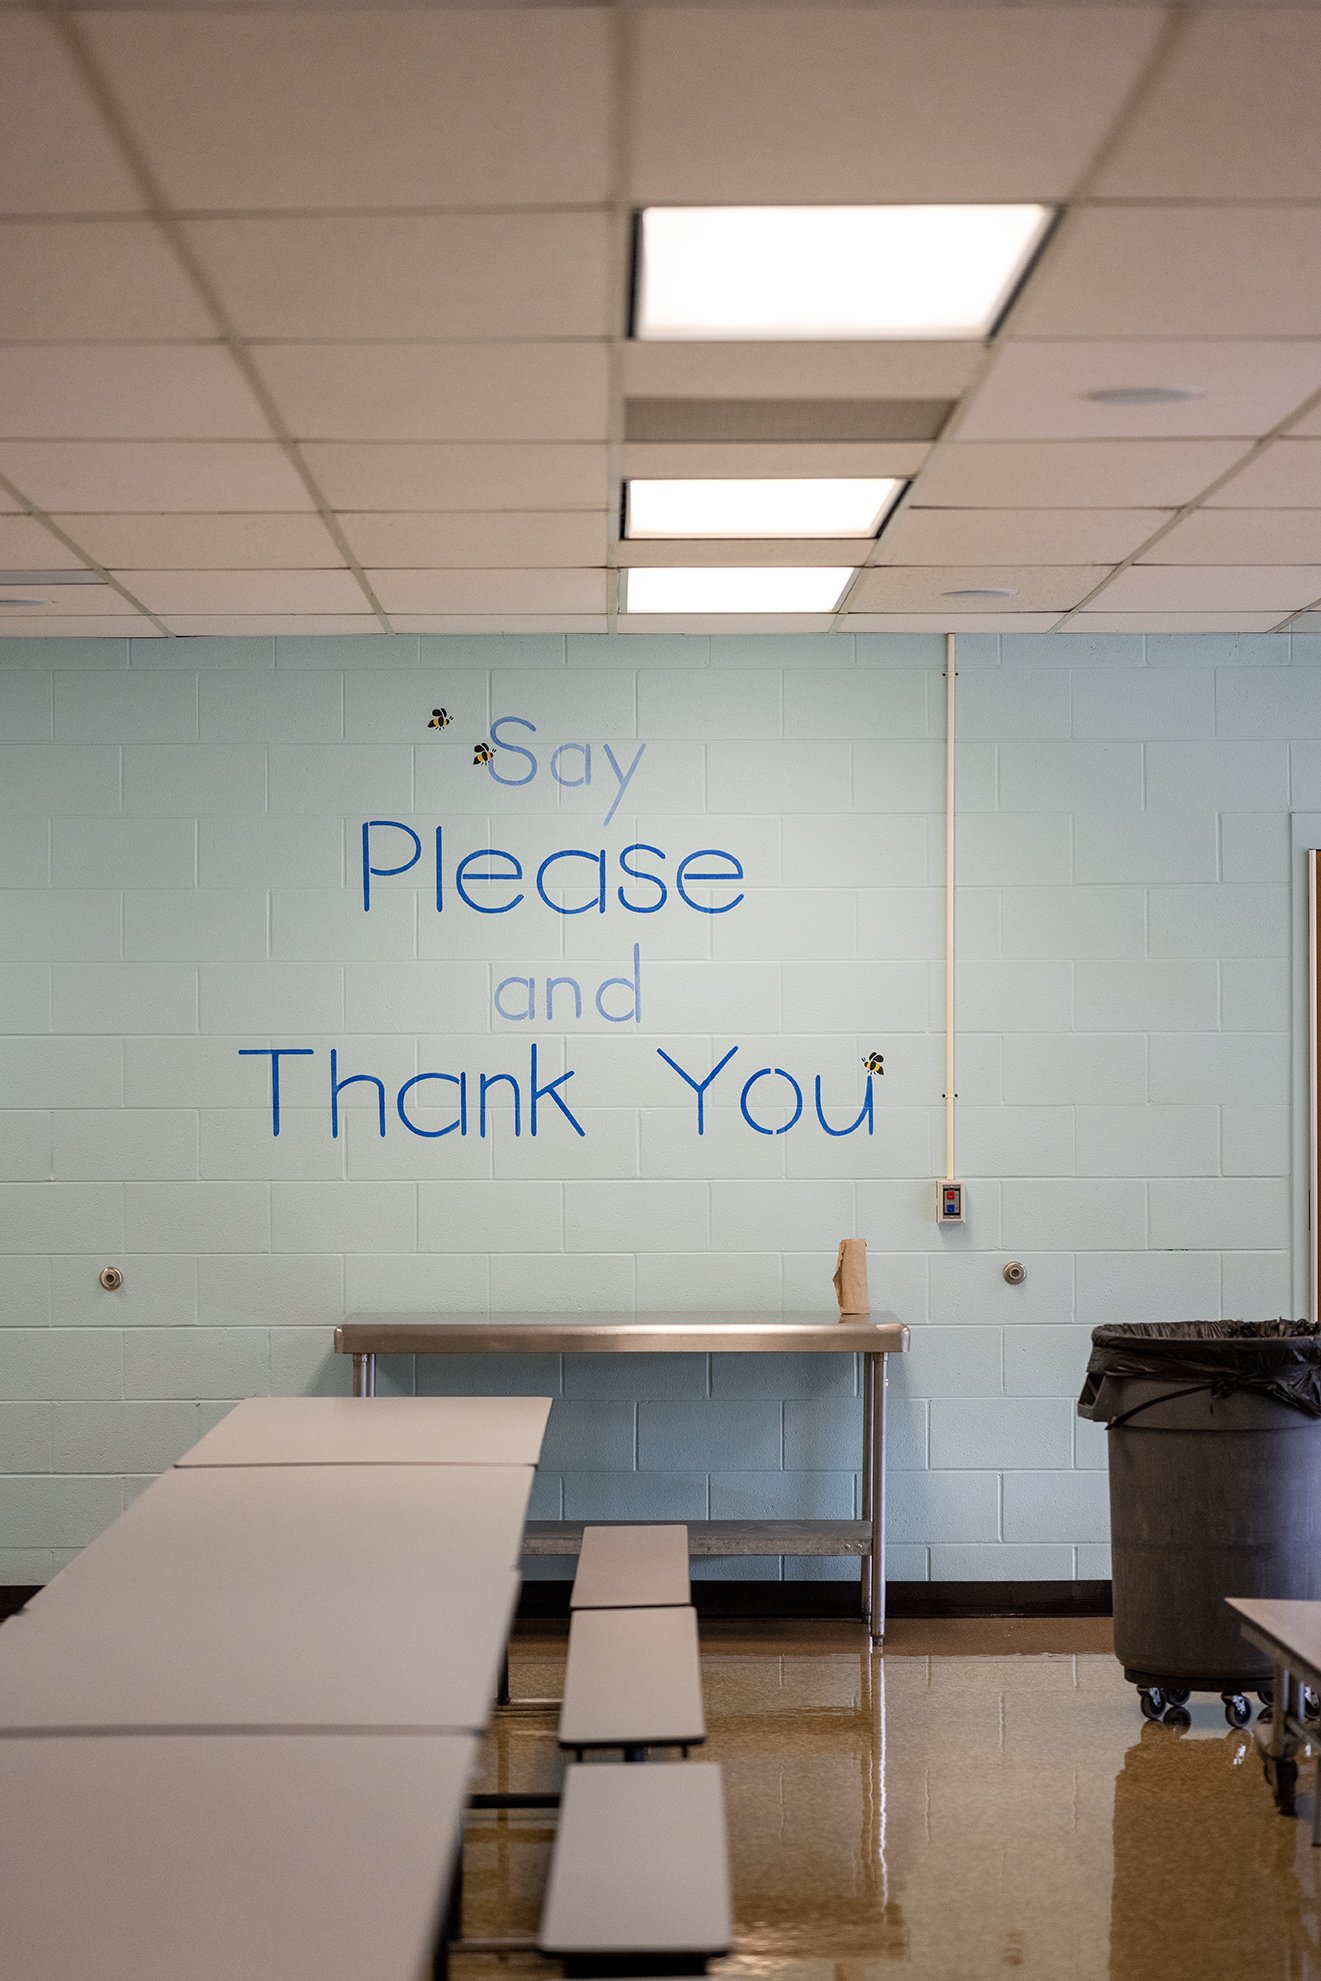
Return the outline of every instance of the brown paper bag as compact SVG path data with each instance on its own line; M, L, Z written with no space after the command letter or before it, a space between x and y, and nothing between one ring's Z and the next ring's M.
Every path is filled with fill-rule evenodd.
M851 1238L840 1241L833 1281L842 1318L868 1316L870 1312L866 1262L866 1243L865 1239Z

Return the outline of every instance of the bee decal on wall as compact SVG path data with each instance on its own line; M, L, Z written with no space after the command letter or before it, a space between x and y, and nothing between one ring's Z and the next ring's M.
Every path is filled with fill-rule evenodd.
M475 744L473 761L474 767L489 763L493 760L494 751L491 745L484 740Z
M430 720L426 726L430 729L442 729L451 723L452 718L445 708L433 708Z
M880 1053L873 1051L866 1056L862 1062L869 1076L875 1075L884 1076L884 1062L883 1057Z

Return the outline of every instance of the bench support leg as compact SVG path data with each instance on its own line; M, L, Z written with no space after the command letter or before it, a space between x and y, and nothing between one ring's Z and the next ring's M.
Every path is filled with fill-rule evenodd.
M887 1358L884 1353L872 1353L864 1358L865 1405L864 1499L871 1526L870 1551L863 1564L867 1590L867 1612L870 1641L873 1647L882 1645L885 1629L885 1453Z
M364 1353L354 1352L352 1356L353 1374L352 1392L355 1397L373 1397L376 1393L376 1357L374 1353Z

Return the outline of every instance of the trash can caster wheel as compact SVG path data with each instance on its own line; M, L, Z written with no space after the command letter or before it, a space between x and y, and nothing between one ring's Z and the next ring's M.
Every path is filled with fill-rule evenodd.
M1251 1718L1251 1707L1245 1695L1225 1693L1221 1695L1227 1724L1234 1728L1241 1728L1247 1725Z
M1262 1706L1268 1708L1273 1704L1274 1694L1273 1685L1266 1684L1257 1689L1256 1696Z
M1178 1706L1187 1706L1191 1695L1191 1689L1186 1687L1174 1688L1166 1687L1165 1692L1165 1697L1169 1705Z
M1159 1687L1138 1687L1138 1694L1140 1709L1144 1717L1150 1720L1160 1720L1165 1707L1165 1695Z
M1164 1724L1181 1728L1191 1727L1191 1715L1185 1706L1175 1704L1168 1707L1163 1716Z

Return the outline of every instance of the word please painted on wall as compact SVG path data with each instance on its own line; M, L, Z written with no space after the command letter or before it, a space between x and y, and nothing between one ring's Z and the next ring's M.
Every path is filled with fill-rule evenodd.
M383 1079L361 1070L342 1073L338 1048L328 1049L328 1084L322 1086L332 1138L339 1138L342 1112L341 1096L354 1087L372 1091L379 1137L385 1138L391 1114L412 1135L429 1140L473 1134L485 1139L490 1131L492 1100L512 1110L512 1134L537 1136L548 1103L580 1138L588 1133L561 1091L577 1074L571 1068L547 1080L540 1077L537 1044L529 1047L527 1079L511 1071L474 1074L436 1070L410 1076L390 1099ZM739 1115L749 1129L764 1136L788 1133L798 1125L806 1110L803 1086L794 1075L779 1067L761 1067L748 1074L738 1091ZM279 1137L285 1094L282 1061L317 1059L319 1049L309 1046L239 1048L239 1056L269 1061L268 1101L272 1135ZM741 1049L735 1045L706 1071L689 1070L661 1047L656 1052L693 1096L696 1133L703 1135L707 1128L707 1095ZM858 1113L852 1121L832 1125L824 1111L821 1074L815 1075L812 1088L815 1118L824 1133L837 1139L860 1131L874 1135L873 1087L870 1074ZM295 1105L307 1108L312 1087L302 1082ZM447 1115L445 1119L418 1118L429 1109ZM729 1098L739 1086L735 1075Z
M611 882L622 874L624 880L613 888L613 897L629 914L650 915L661 911L673 899L694 912L712 915L728 913L745 899L741 891L728 900L702 901L690 889L735 887L745 877L742 863L734 854L718 848L700 848L681 856L674 869L672 885L657 869L668 865L670 855L654 845L635 841L611 855L606 848L561 847L546 854L536 866L535 876L526 875L521 859L503 848L481 847L447 859L443 824L434 826L433 880L435 912L444 913L451 900L480 915L506 915L533 895L544 907L562 916L607 912L612 900ZM371 912L374 882L402 876L418 865L423 856L423 838L412 826L396 820L369 820L360 827L363 912Z

